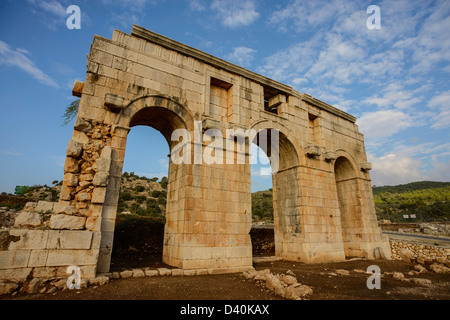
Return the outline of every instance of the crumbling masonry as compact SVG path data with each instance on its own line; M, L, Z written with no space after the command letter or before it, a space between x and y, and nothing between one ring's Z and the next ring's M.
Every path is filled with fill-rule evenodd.
M67 276L66 270L69 265L79 266L85 279L109 271L120 184L128 132L138 125L150 126L160 131L172 149L174 145L171 136L175 129L185 129L194 134L194 125L200 123L203 131L214 128L225 134L226 129L252 129L256 131L275 130L279 131L278 169L273 178L275 241L276 255L284 259L309 263L339 261L352 257L375 258L390 258L389 241L383 238L377 223L369 173L371 167L366 158L363 136L358 130L354 117L306 94L300 94L290 87L134 25L131 35L115 30L111 40L95 35L88 58L86 80L75 84L73 94L81 99L72 137L68 144L63 181L59 202L51 207L24 211L12 229L2 235L4 239L0 248L0 279L23 279L29 276ZM245 148L245 164L170 163L163 260L167 264L182 269L201 269L211 273L244 271L252 267L252 246L249 233L251 228L251 175L248 146ZM204 141L200 147L204 149L209 144Z

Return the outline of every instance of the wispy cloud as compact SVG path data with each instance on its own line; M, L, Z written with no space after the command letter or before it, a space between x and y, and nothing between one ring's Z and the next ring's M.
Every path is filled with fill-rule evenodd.
M10 149L12 148L8 149L0 150L0 154L2 155L11 156L22 156L23 154L14 149Z
M433 118L435 122L431 127L435 129L446 128L450 127L450 90L445 92L444 92L433 97L428 104L430 108L439 110L438 112Z
M55 0L28 0L28 3L31 5L30 8L32 12L38 15L40 21L48 28L55 31L61 28L66 28L66 21L68 16L69 16L66 12L66 8L59 2Z
M112 28L128 28L136 24L143 24L145 20L147 11L149 12L148 6L153 6L158 5L165 2L165 0L124 0L120 1L112 0L101 0L101 3L107 8L106 10L110 11L110 17L108 21Z
M365 113L357 120L357 124L359 127L361 132L365 134L366 140L375 140L382 138L389 137L402 130L409 127L414 125L414 123L409 115L401 111L395 110L382 110L378 111Z
M260 14L256 11L256 5L255 1L251 0L214 0L211 4L211 9L217 12L219 18L222 24L226 27L234 28L244 26L248 26L257 20Z
M371 177L373 185L395 185L424 180L425 176L421 169L422 165L421 161L406 155L400 154L390 153L381 157L375 157L369 154L368 155L368 160L373 162L373 169L371 173Z
M55 87L59 87L57 83L49 76L37 67L33 61L28 57L30 54L27 50L23 49L17 49L13 50L6 42L0 41L0 65L4 65L8 67L16 67L27 73L37 80L41 83L50 86Z
M227 59L231 60L231 61L236 63L241 66L245 67L249 67L254 59L254 55L257 51L253 49L246 47L237 47L235 48L234 48L233 52L228 55L227 54Z

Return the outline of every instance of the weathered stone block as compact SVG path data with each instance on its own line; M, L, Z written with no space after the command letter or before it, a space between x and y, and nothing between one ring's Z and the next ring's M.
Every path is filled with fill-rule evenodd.
M16 218L14 226L17 227L36 227L42 224L42 217L39 213L33 212L20 212Z
M47 243L46 248L54 250L57 249L72 249L76 250L85 249L91 249L93 234L91 231L81 231L64 230L60 231L49 231L49 234Z
M125 98L115 94L109 93L108 92L105 96L105 101L104 103L105 107L114 112L119 112L121 111L123 107L123 103L125 99Z
M45 249L48 238L48 230L36 230L14 229L10 230L10 235L19 240L11 242L9 246L9 250L30 249Z
M105 202L106 192L106 188L100 187L98 187L94 189L91 202L95 204L96 203L103 203Z
M78 182L79 180L78 175L70 173L66 173L64 176L63 182L63 186L74 187L78 186Z
M63 185L61 188L60 195L60 200L65 201L70 201L72 198L72 192L73 188L69 187Z
M91 201L91 196L92 198L91 194L90 194L86 192L82 192L78 194L77 193L76 200L82 202L87 202Z
M72 205L65 203L56 203L54 206L53 212L57 214L64 213L62 214L72 215L76 213L75 209Z
M36 212L52 212L54 208L55 202L43 201L39 201L35 209Z
M158 276L159 274L158 270L150 269L145 269L145 275L150 277L153 276Z
M95 186L99 186L106 187L108 183L109 175L109 173L107 172L97 172L95 176L94 175L93 184Z
M28 267L28 262L31 251L32 250L15 250L13 251L0 251L0 269L19 268L24 268Z
M45 266L48 254L48 250L33 250L31 252L28 264L28 267L43 267Z
M98 250L49 250L46 266L50 267L53 266L66 266L75 265L80 266L95 265L97 262L98 254Z
M74 129L85 133L89 132L92 128L92 124L84 119L80 117L77 117L75 120Z
M28 278L28 277L33 269L31 268L18 268L2 269L2 265L1 258L0 259L0 279L5 279L11 281L22 281Z
M97 159L94 165L93 164L93 169L97 172L104 172L109 173L111 163L110 159L104 158L100 157L102 158Z
M80 167L77 159L70 157L66 157L65 163L64 166L64 173L79 173L80 171Z
M83 82L76 80L74 83L72 91L72 95L77 97L81 97L81 96L83 92L84 82Z
M82 152L83 149L81 144L76 141L72 140L70 140L68 144L67 151L67 156L76 158L80 156Z
M63 214L60 214L56 215L52 215L50 219L50 227L51 229L55 229L62 230L60 229L76 230L84 229L86 218L84 217L71 216Z

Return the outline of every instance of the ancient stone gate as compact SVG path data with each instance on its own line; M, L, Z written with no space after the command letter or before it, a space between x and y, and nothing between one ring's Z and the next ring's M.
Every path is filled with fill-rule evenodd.
M146 125L159 130L166 139L172 152L177 143L172 135L176 129L184 129L194 137L198 128L202 130L215 129L222 133L225 145L237 146L223 150L223 158L234 159L242 155L246 163L197 163L194 150L205 150L211 142L206 139L185 141L191 146L183 163L170 162L163 260L167 264L184 269L204 269L213 272L237 272L252 267L251 222L251 177L248 146L251 142L247 136L244 150L238 147L239 140L226 135L226 130L245 131L251 129L257 132L276 131L278 136L277 169L273 177L275 240L276 255L287 260L303 261L307 263L341 261L349 257L390 257L389 241L382 236L377 224L369 173L371 167L366 158L363 136L358 130L354 117L306 94L300 94L290 87L134 25L131 35L115 30L111 40L95 35L88 58L86 80L75 84L73 94L81 98L72 138L69 142L59 203L54 205L46 230L11 230L10 234L17 238L3 253L2 275L9 269L22 268L46 271L71 265L80 266L86 278L109 271L120 184L128 132L135 126ZM29 245L32 237L41 240L40 244ZM16 255L19 251L23 258L19 264Z

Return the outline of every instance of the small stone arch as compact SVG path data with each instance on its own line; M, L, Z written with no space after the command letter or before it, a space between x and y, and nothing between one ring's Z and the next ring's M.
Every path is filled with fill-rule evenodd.
M300 195L300 181L299 177L300 153L301 148L298 146L297 141L293 135L292 131L277 123L266 120L255 123L251 128L257 132L268 130L277 130L279 135L279 141L277 170L272 167L273 175L273 192L274 224L275 248L275 255L283 257L288 257L293 254L298 256L300 252L292 252L293 248L299 247L291 245L300 241L302 232L301 224ZM262 150L267 153L267 150Z
M364 257L364 253L360 248L360 243L363 236L363 218L361 210L361 200L358 182L358 176L355 166L349 158L341 155L336 158L334 165L334 171L338 203L340 215L341 229L344 248L344 251L346 258L357 257Z

